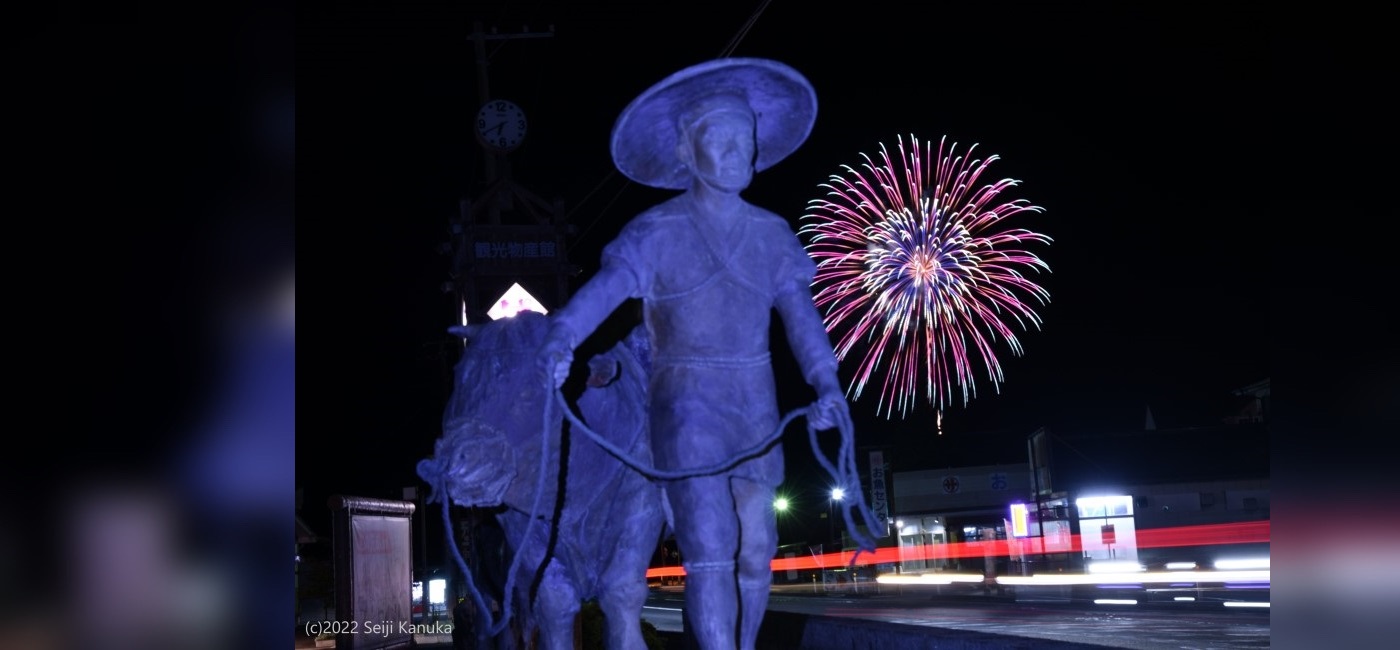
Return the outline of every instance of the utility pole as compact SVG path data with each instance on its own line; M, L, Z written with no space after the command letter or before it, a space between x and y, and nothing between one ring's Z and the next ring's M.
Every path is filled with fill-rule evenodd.
M402 488L403 500L414 504L414 508L411 515L410 526L413 518L418 520L418 553L415 559L411 563L411 575L415 575L421 586L419 605L426 622L429 610L427 593L428 571L426 518L427 514L424 501L420 499L420 492L416 485ZM414 558L414 554L410 551L410 557Z
M569 279L580 271L567 260L566 235L572 234L562 199L544 200L515 180L509 165L522 141L518 139L507 147L483 138L478 126L478 110L498 100L521 99L492 96L491 61L502 54L504 41L549 38L555 34L552 24L546 32L532 32L525 26L519 32L503 33L495 27L486 30L480 21L473 21L470 37L475 58L476 103L470 113L483 161L478 176L459 200L458 210L448 223L448 240L440 250L449 256L449 280L441 289L453 297L453 323L483 322L492 303L514 282L526 287L531 280L545 279L544 287L530 290L552 310L567 301ZM475 509L459 514L449 533L452 542L467 549L473 575L504 575L506 566L484 567L488 563L501 564L494 536L484 545L481 536L486 525L477 522L492 515ZM455 387L454 362L446 355L462 351L461 339L445 340L440 348L446 385L445 400L450 400ZM532 107L522 102L518 110L528 114ZM496 43L495 52L488 52L488 43ZM445 557L454 558L453 549L448 548ZM424 578L425 601L428 586ZM522 135L526 147L531 142Z
M450 223L451 283L444 283L444 291L454 293L458 309L466 313L453 315L476 323L485 318L486 308L514 282L525 285L533 277L538 283L532 293L551 309L561 306L569 296L569 279L580 271L568 261L566 235L572 234L572 227L565 223L563 200L547 201L528 190L512 177L509 157L516 145L503 149L485 141L477 134L483 153L482 179L486 187L474 197L464 197L460 202L458 216ZM488 31L477 20L471 33L476 61L476 83L479 106L484 107L498 99L492 96L490 77L491 56L487 50L487 42L553 37L553 27L546 32L532 32L500 33L495 27ZM524 106L519 109L527 113L530 107Z
M474 43L477 77L478 105L483 105L491 100L489 80L489 63L486 48L486 42L522 39L547 38L555 35L551 24L549 31L532 33L524 30L520 33L500 34L494 27L489 34L485 32L480 21L474 21L471 37ZM484 180L488 185L496 182L497 164L504 161L504 156L494 154L490 151L485 151L484 168Z

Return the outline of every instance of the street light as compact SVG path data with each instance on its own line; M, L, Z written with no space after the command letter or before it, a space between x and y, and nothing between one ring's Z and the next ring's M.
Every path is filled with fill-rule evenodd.
M844 489L840 487L835 487L830 491L828 520L829 522L829 538L836 543L838 552L840 549L840 545L835 535L834 526L834 508L835 502L843 500L845 495Z
M791 504L787 497L778 495L774 498L773 505L774 516L776 525L775 530L778 535L778 540L781 545L783 536L781 530L790 508Z

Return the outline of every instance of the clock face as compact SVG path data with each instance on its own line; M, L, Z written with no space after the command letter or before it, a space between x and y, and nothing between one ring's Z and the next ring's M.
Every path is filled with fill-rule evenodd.
M527 124L524 112L514 103L504 100L492 100L481 107L476 116L476 133L486 145L499 150L512 150L520 144L526 132Z

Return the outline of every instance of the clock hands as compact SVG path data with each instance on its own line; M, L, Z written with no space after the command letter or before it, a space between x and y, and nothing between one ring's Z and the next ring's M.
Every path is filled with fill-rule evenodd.
M513 149L524 136L526 128L525 116L519 108L512 103L504 100L493 100L482 105L476 115L476 135L484 144L503 151Z
M525 129L525 119L518 109L508 106L484 106L477 114L476 131L477 137L490 147L503 151L513 149L523 137Z

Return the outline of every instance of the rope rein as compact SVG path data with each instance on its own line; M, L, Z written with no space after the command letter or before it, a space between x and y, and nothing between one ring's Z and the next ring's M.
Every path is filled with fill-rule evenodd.
M571 424L608 453L630 468L653 480L670 481L721 473L763 453L780 439L789 423L798 417L808 415L810 407L796 408L786 414L774 430L759 443L737 453L729 460L697 468L675 471L659 470L634 458L588 426L570 408L561 390L553 386L552 378L546 378L546 392L553 392L553 399L546 399L541 430L540 468L528 525L522 539L528 542L538 522L548 473L548 452L551 432L557 432L550 426L553 408L559 407ZM865 502L860 486L854 450L854 427L849 418L844 416L838 424L841 440L835 465L824 455L818 441L818 430L808 425L809 441L815 458L837 485L855 494L850 505L843 505L841 510L847 529L857 544L857 551L852 557L848 567L854 567L861 554L875 550L874 538L860 532L853 519L852 510L858 510L868 532L876 529L875 516ZM449 547L459 568L464 574L470 594L479 614L488 621L489 637L501 634L512 619L512 605L516 579L523 553L515 552L507 576L499 621L491 622L490 612L453 537L450 516L451 497L446 488L446 472L442 472L434 483L434 492L441 496L443 521ZM543 571L551 558L545 556L536 572ZM556 500L563 497L563 489L556 491Z

